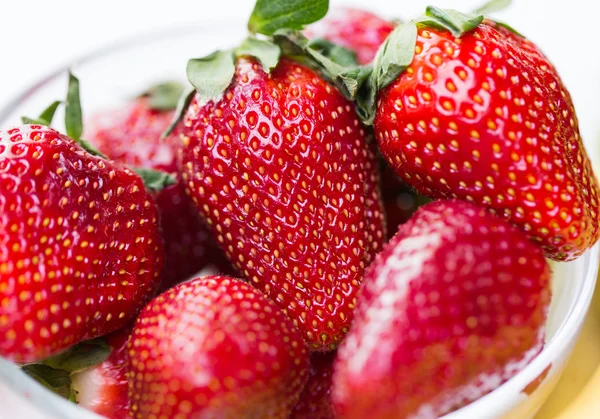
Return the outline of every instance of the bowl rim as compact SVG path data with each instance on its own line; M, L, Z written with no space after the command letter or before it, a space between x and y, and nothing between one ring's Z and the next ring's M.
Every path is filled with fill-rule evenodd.
M492 412L506 410L507 397L512 399L513 405L518 402L511 393L514 388L522 389L540 374L571 345L579 332L589 308L596 284L600 259L600 241L573 262L584 262L585 275L569 309L550 341L545 344L541 352L524 368L507 381L494 390L473 402L457 410L443 416L439 419L463 419L480 418L482 411ZM39 89L62 75L72 68L92 62L105 56L149 43L174 39L207 32L221 26L226 19L219 18L211 20L202 19L194 22L166 25L157 29L148 30L105 44L50 71L1 104L0 109L0 127L12 115L13 109L25 101ZM97 419L102 418L93 412L86 410L46 389L27 376L27 385L34 387L27 390L29 394L40 393L41 397L53 399L59 404L61 410L65 410L79 418ZM2 377L2 364L10 364L17 371L16 366L8 361L0 358L0 380L8 384ZM24 403L26 399L22 392L16 391L21 386L17 384L13 389ZM33 406L40 413L43 408L39 406ZM228 18L227 23L233 22Z

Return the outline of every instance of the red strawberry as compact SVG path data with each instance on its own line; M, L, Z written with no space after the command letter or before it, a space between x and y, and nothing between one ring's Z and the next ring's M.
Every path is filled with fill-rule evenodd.
M152 108L149 99L145 97L140 97L123 109L97 114L87 123L90 128L87 137L103 153L115 160L133 167L147 167L175 173L176 169L175 154L169 138L164 141L160 141L161 134L166 130L173 118L174 110L161 110Z
M92 411L109 419L120 419L128 417L129 413L128 383L126 374L127 358L127 342L132 328L125 328L105 337L106 343L111 347L112 351L108 358L103 362L91 368L85 370L72 376L72 387L77 393L76 399L79 406Z
M533 43L490 21L484 22L458 39L447 30L419 26L414 57L411 64L392 84L380 91L374 128L383 154L400 176L420 193L436 198L461 198L485 207L527 232L530 238L540 244L548 257L558 260L573 260L598 240L598 187L579 134L577 119L570 96L552 65Z
M322 38L355 52L359 63L364 64L368 63L373 60L379 47L384 41L394 28L394 24L368 11L354 8L342 7L331 9L326 17L316 23L309 26L305 31L308 38Z
M525 234L485 210L462 201L439 201L422 206L384 248L366 274L353 325L339 352L335 365L332 396L335 410L340 418L375 418L437 417L466 404L494 389L519 371L542 349L546 316L550 299L550 270L541 250L529 241Z
M27 125L0 132L0 355L18 362L36 361L61 351L78 342L105 334L124 326L134 316L156 289L163 257L158 227L158 213L140 178L128 169L88 153L79 144L49 128L37 125Z
M188 192L206 218L220 245L241 273L279 305L298 326L313 349L326 350L336 346L347 331L365 266L380 245L383 237L379 199L372 197L376 164L366 147L365 134L351 103L313 71L284 57L269 75L251 58L239 58L233 81L218 99L205 101L196 96L192 101L183 120L181 131L180 167Z
M161 289L165 290L200 272L201 270L210 268L222 273L230 274L235 271L219 247L200 215L196 207L185 193L185 188L182 182L163 189L155 198L161 216L162 234L164 240L166 258L162 278Z
M291 419L331 419L334 417L330 398L331 392L331 386L333 371L333 362L335 358L335 352L330 352L326 353L314 353L311 355L309 375L308 381L291 415Z
M287 418L307 380L309 362L308 351L299 332L278 307L249 285L239 280L221 276L213 276L193 280L179 285L156 298L144 310L138 319L129 343L129 373L131 413L134 418L168 417L245 418Z
M99 150L116 161L134 167L141 167L176 172L176 163L172 136L162 141L160 136L167 128L173 118L173 110L153 109L150 98L142 97L131 104L128 109L99 115L92 119L92 128L89 137ZM163 270L161 289L167 289L197 273L209 264L214 265L219 269L228 272L232 271L229 264L213 239L194 205L186 195L182 183L166 187L156 195L156 202L159 209L165 248L165 266Z

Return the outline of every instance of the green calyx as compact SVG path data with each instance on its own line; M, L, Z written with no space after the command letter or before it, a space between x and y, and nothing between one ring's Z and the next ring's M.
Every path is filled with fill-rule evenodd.
M282 48L272 39L256 37L259 35L271 36L281 30L302 30L305 25L315 22L324 17L328 10L329 0L257 0L248 23L248 27L250 34L236 49L222 51L218 50L205 57L191 59L187 66L187 78L196 91L201 101L207 101L218 97L229 85L235 73L235 61L237 57L248 56L256 58L261 64L266 72L270 72L277 64L282 54ZM182 114L179 112L164 136L169 135L173 130L175 125L181 120ZM335 50L335 54L340 54L340 50Z
M104 362L108 357L112 351L110 347L103 339L99 338L84 342L76 345L59 354L36 363L23 365L21 369L28 375L50 390L67 399L76 402L76 392L72 386L71 375Z
M69 70L68 77L68 85L66 99L64 102L60 101L55 101L42 112L38 118L21 117L23 124L34 124L47 126L51 126L56 112L60 105L64 103L64 112L65 116L64 123L67 136L73 140L85 150L95 156L101 157L106 159L107 157L99 151L88 142L81 138L83 131L83 123L82 110L80 100L80 91L79 80Z
M249 32L253 34L272 35L280 29L302 30L304 26L317 21L324 17L328 10L329 4L329 0L257 0L254 8L249 20L248 25Z
M31 118L24 116L20 118L24 124L32 124L48 126L52 124L53 119L57 109L63 103L60 101L55 101L50 105L40 114L38 118Z
M168 186L176 183L176 179L175 176L169 173L158 170L145 168L131 168L142 180L146 189L150 192L155 193L159 192Z
M148 98L148 106L152 109L159 111L170 111L176 109L179 100L183 93L185 88L182 83L175 81L167 81L154 85L139 96Z
M504 10L512 4L512 0L491 0L480 6L473 11L474 14L487 15L500 11Z
M323 77L336 86L346 98L355 102L358 115L366 125L373 124L376 108L377 93L394 81L412 63L419 27L428 26L450 31L455 37L460 37L475 29L484 19L483 14L498 11L508 6L512 0L491 0L471 13L462 13L454 10L428 6L423 16L398 25L381 46L373 62L362 66L357 64L355 53L325 40L309 40L299 31L306 25L317 21L327 13L328 0L257 0L248 24L250 35L236 48L224 51L217 51L205 57L190 60L187 69L188 80L195 89L183 97L173 123L164 134L169 135L181 119L195 92L200 103L219 97L229 86L235 73L235 62L238 57L247 56L253 57L260 62L265 72L270 73L282 57L288 57L319 72Z
M456 38L463 36L464 34L473 30L483 21L483 15L470 13L466 14L450 9L442 9L435 6L427 6L425 15L415 20L415 23L427 26L435 27L447 30L451 32Z

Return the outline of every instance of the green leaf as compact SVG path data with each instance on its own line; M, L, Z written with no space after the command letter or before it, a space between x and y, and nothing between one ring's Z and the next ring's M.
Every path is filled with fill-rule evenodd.
M380 47L373 62L372 72L366 81L362 82L359 86L356 98L356 107L357 113L365 125L372 125L376 111L376 101L377 93L398 78L403 71L411 64L413 60L417 36L417 27L414 21L399 24L390 34Z
M164 82L151 87L142 96L148 97L149 101L149 106L153 109L160 111L168 111L176 109L179 100L184 90L184 86L182 83L174 81L167 82Z
M195 94L196 90L193 88L189 88L180 98L175 111L173 119L165 131L161 135L161 141L171 135L178 123L182 120L185 113Z
M56 111L62 102L63 101L55 101L50 105L40 114L39 119L48 122L48 125L51 125Z
M79 81L69 70L69 79L67 95L65 107L65 124L67 136L76 141L79 140L83 132L83 126L82 111L80 101L80 94Z
M187 67L187 76L189 81L195 88L202 100L210 100L220 95L230 84L235 72L235 65L232 51L228 50L226 51L216 51L208 56L189 60Z
M344 66L357 66L358 64L356 53L348 49L321 38L320 38L309 41L308 47L321 53L335 63Z
M475 9L473 12L474 14L483 15L488 15L502 10L510 6L513 0L489 0L489 1Z
M374 87L378 91L386 87L396 79L412 62L414 55L417 36L417 28L414 22L411 21L397 26L388 37L378 51L374 61L373 77L375 82Z
M65 398L70 400L74 400L76 394L71 386L71 379L70 374L67 370L56 369L43 364L30 364L22 366L22 370L45 387Z
M284 29L276 32L273 37L275 43L279 45L282 50L283 54L318 71L322 76L332 83L336 85L341 92L347 99L352 100L354 97L359 84L359 80L364 80L363 73L360 67L354 64L348 66L339 64L335 62L322 52L327 53L333 49L326 50L322 48L320 50L311 47L307 38L298 31ZM322 47L322 43L316 46Z
M281 53L280 47L271 41L257 39L252 37L247 37L235 51L237 56L241 56L248 55L257 58L261 63L265 72L269 73L278 64Z
M374 69L371 69L371 73L366 82L359 86L355 101L356 101L356 112L365 125L372 125L373 123L376 111L377 82L374 73L373 74Z
M89 153L95 156L100 157L104 159L109 159L107 158L109 157L102 153L95 147L92 144L85 140L81 138L79 138L76 142L76 143Z
M30 118L25 116L21 117L23 124L34 124L38 125L51 126L54 115L58 107L63 101L55 101L42 112L38 118Z
M285 28L300 30L306 25L317 21L324 17L328 10L329 4L329 0L257 0L255 6L248 23L248 28L251 33L258 33L266 35L273 35L277 30Z
M476 28L483 20L483 16L475 14L464 14L455 10L449 9L442 9L435 6L428 6L424 17L418 19L416 23L437 27L448 30L456 37L459 37L468 32Z
M142 178L144 184L147 189L151 192L159 192L167 186L171 185L176 183L176 178L171 174L161 171L152 169L142 168L132 168L132 170Z
M111 352L110 346L102 339L93 339L76 345L57 355L43 361L44 364L55 369L64 370L70 373L78 372L101 363L107 359Z
M526 38L523 34L518 31L511 26L503 22L498 21L494 20L494 23L510 31L516 35L522 38Z
M50 126L50 123L47 121L39 118L35 119L24 116L20 118L23 124L30 124L37 125Z

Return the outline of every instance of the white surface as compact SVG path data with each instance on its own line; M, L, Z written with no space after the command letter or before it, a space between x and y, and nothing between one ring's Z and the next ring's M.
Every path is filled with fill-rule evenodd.
M253 5L254 0L171 0L167 2L152 2L136 0L105 0L101 2L66 0L0 0L0 14L3 18L0 24L0 63L0 105L43 75L64 65L76 57L126 37L170 26L176 26L196 20L248 15ZM596 153L596 138L600 139L600 110L597 104L597 96L600 92L600 49L596 47L596 14L600 7L589 0L514 0L514 4L509 11L498 14L498 18L510 23L539 45L555 64L573 96L580 120L582 133L592 154ZM409 17L422 12L426 4L433 3L440 6L467 10L480 3L476 0L404 0L368 0L348 2L357 5L367 3L368 7L390 17ZM0 383L0 419L24 418L39 419L43 417L26 409L15 411L12 397ZM190 57L197 54L190 51Z

